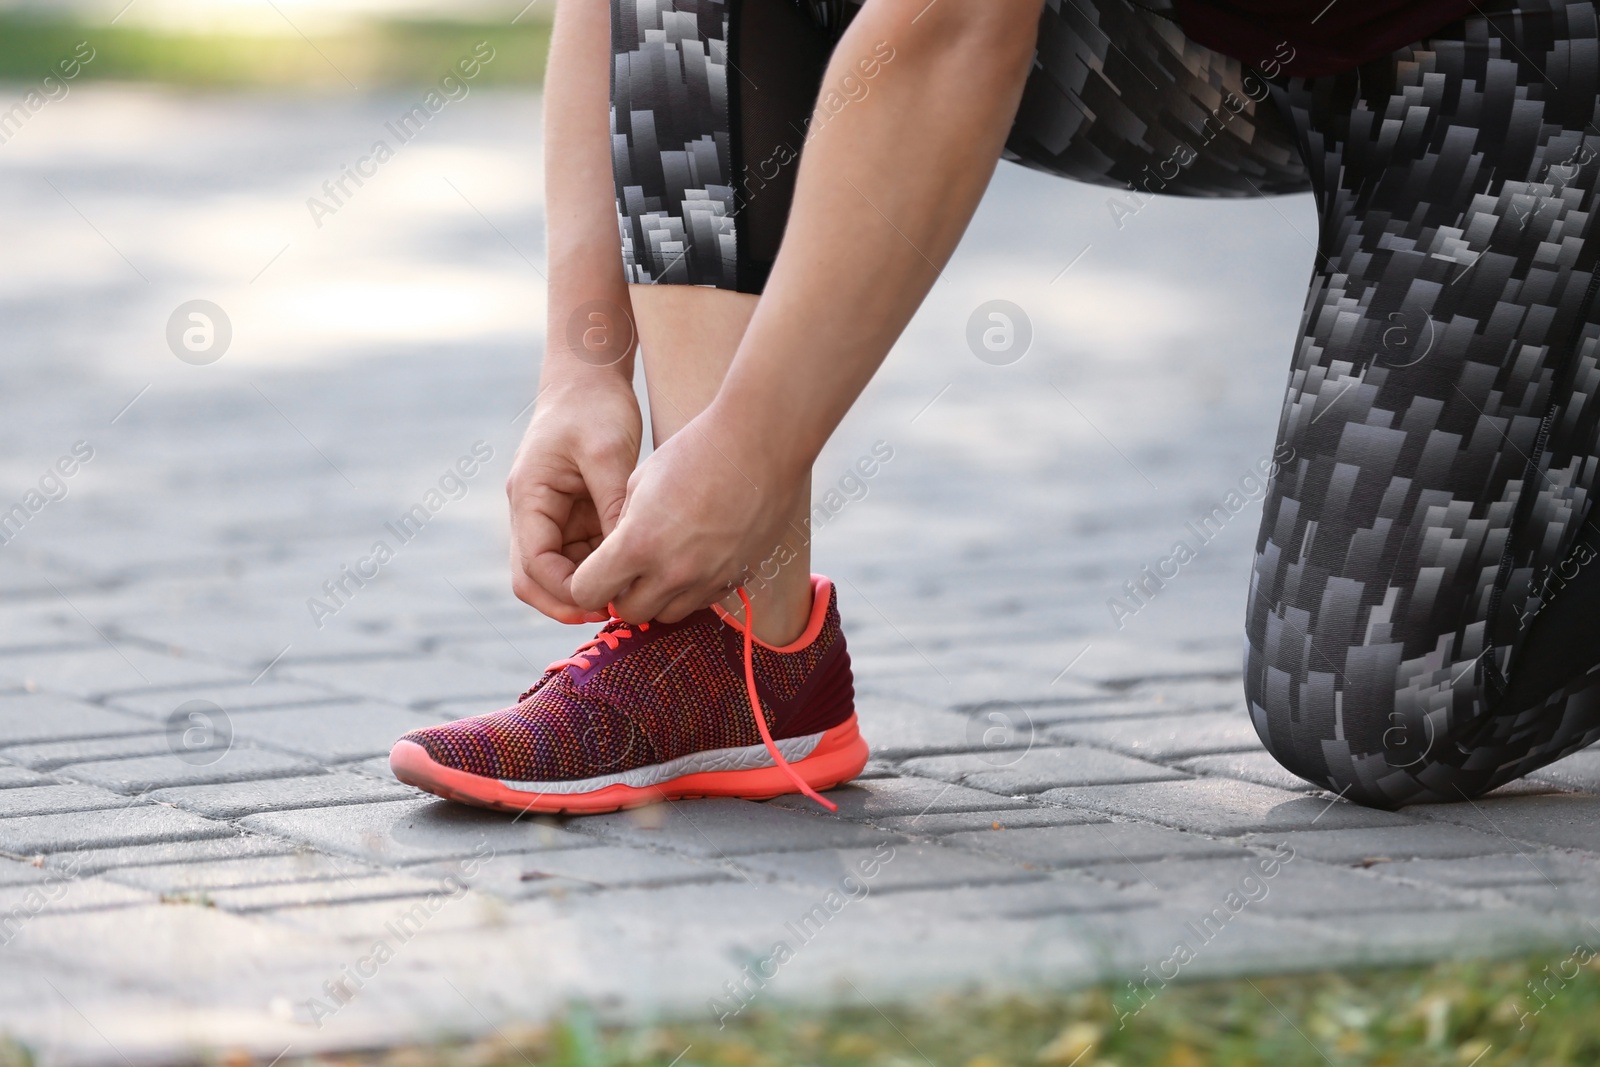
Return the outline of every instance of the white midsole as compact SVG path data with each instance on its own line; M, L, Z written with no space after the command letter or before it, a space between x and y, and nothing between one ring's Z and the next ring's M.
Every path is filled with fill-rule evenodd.
M613 774L577 780L540 782L501 780L502 785L516 791L564 795L592 792L615 785L624 785L637 788L653 786L688 774L756 769L776 766L764 744L696 752L661 763ZM775 745L786 761L793 762L806 758L814 751L824 736L824 732L777 740Z

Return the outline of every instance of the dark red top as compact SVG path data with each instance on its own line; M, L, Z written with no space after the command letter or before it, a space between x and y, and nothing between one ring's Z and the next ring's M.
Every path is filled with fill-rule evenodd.
M1278 0L1174 0L1177 18L1188 37L1219 52L1245 61L1268 75L1320 76L1348 70L1432 35L1440 29L1473 13L1477 6L1470 0Z

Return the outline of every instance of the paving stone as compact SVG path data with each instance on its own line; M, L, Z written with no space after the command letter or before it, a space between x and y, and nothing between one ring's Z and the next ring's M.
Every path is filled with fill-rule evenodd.
M137 717L101 708L61 695L42 693L0 695L0 744L10 746L36 742L122 735L148 732L149 723Z
M74 764L57 769L60 775L120 792L137 793L175 786L246 782L261 779L303 776L318 770L316 765L297 757L235 745L213 763L203 765L191 762L172 754Z
M1593 793L1600 793L1600 750L1592 747L1567 756L1534 772L1528 777L1534 780Z
M0 790L6 790L15 788L28 787L50 784L51 779L25 768L0 763Z
M1516 847L1503 837L1456 826L1423 823L1409 826L1319 830L1246 835L1246 842L1267 847L1282 843L1292 847L1298 856L1321 862L1340 864L1357 864L1375 859L1402 860L1422 857L1433 858L1486 857L1513 851Z
M378 873L376 868L345 858L303 851L296 853L167 863L119 868L107 871L105 877L109 880L165 895L363 877Z
M919 816L901 816L874 820L874 824L886 829L908 834L933 836L968 831L986 831L1010 828L1079 824L1106 821L1104 817L1087 811L1057 807L1030 807L976 812L935 813Z
M0 658L0 680L81 697L98 697L109 693L134 691L151 686L224 684L248 679L230 678L226 669L202 662L150 651L128 642L119 642L114 649L103 644L83 650L50 651L24 657L21 662Z
M290 929L324 942L342 940L361 948L363 956L377 938L395 938L395 929L423 939L441 938L459 960L468 955L462 943L462 936L488 930L502 945L510 938L516 917L516 906L490 893L471 892L460 896L434 898L437 909L427 909L427 898L327 902L308 906L276 908L250 916L263 926ZM405 942L406 959L417 959L417 942ZM539 952L533 944L526 951ZM418 912L419 903L426 910Z
M0 850L17 856L145 844L161 844L178 841L231 836L238 832L226 824L163 806L142 803L92 817L75 814L56 814L0 819Z
M1082 867L1113 862L1136 863L1169 857L1241 857L1247 854L1236 846L1189 833L1140 824L1106 823L1085 825L1038 827L958 833L943 839L947 844L987 852L1041 868Z
M1030 880L1041 876L1016 864L932 844L898 844L871 849L861 848L799 852L759 853L740 857L735 863L739 867L758 875L804 884L816 890L834 890L846 897L900 890L983 885Z
M1103 786L1053 790L1041 795L1045 801L1136 818L1189 830L1220 835L1234 835L1257 831L1398 826L1416 824L1415 817L1361 807L1333 798L1309 797L1250 783L1219 779L1195 779L1130 786Z
M663 848L709 858L722 858L758 852L876 845L882 841L896 841L894 834L833 818L820 818L771 805L731 799L710 799L647 807L625 812L577 818L570 823L571 829L620 843Z
M439 722L438 716L370 702L324 706L286 708L236 713L232 717L233 727L238 736L313 759L320 763L339 763L387 756L397 740L406 733Z
M900 922L908 914L920 913L948 920L999 919L1028 919L1086 912L1118 912L1155 906L1162 897L1144 884L1120 885L1066 871L1022 883L973 886L943 886L933 889L897 892L883 903Z
M47 866L88 875L128 868L158 865L179 869L212 861L264 856L293 855L299 846L266 835L237 835L229 837L155 842L135 845L94 848L50 854L43 858Z
M1097 745L1147 760L1173 760L1207 754L1261 750L1261 743L1247 714L1241 709L1234 711L1213 711L1101 721L1066 722L1048 727L1044 733L1061 741Z
M1543 913L1535 909L1502 907L1487 911L1469 908L1354 912L1329 917L1325 921L1307 920L1329 929L1355 948L1349 959L1349 965L1381 966L1431 962L1442 958L1501 957L1510 953L1525 954L1534 950L1570 951L1572 937L1587 937L1593 934L1567 915Z
M415 790L395 782L389 783L350 773L331 773L295 778L278 778L247 782L182 787L156 790L149 795L155 801L172 804L212 818L233 819L257 813L414 798ZM3 807L4 794L0 794L0 811Z
M984 748L983 729L965 715L883 695L858 692L856 706L860 729L874 755L887 758L941 752L953 752ZM1028 739L1023 737L1012 741L1025 745Z
M128 798L108 791L87 786L46 784L42 786L24 787L0 791L0 819L22 816L91 811L102 809L122 808L128 805Z
M633 888L722 881L735 877L721 862L710 863L639 848L600 846L591 848L503 856L483 865L478 873L466 879L474 888L511 898L540 895L553 885L576 887Z
M247 682L231 685L176 689L152 689L118 694L106 700L107 706L129 711L162 721L183 702L196 699L209 700L230 714L251 709L348 702L353 698L333 693L324 687L272 679L264 679L253 684Z
M1077 786L1182 779L1184 774L1155 764L1088 746L1037 748L1017 753L1015 761L1008 760L1006 752L991 752L910 759L904 763L904 768L913 773L973 787L1002 795L1037 793L1051 788Z
M809 798L796 794L779 797L769 802L770 806L855 820L873 820L884 817L979 810L991 810L1024 807L1025 803L961 786L915 778L882 778L856 781L828 792L827 798L838 806L838 813L828 813Z
M485 854L484 848L495 854L593 846L594 839L530 819L501 814L429 798L259 814L242 819L243 826L322 849L387 865Z
M1320 791L1319 787L1289 772L1267 751L1231 753L1191 758L1178 764L1180 769L1199 775L1230 778L1293 792L1307 792Z
M45 880L31 884L0 887L0 947L10 940L20 926L40 915L146 904L154 899L150 893L96 878Z
M44 867L28 861L0 858L0 886L23 885L47 880L52 877L52 872L47 871Z
M1219 908L1236 913L1245 909L1259 915L1311 916L1400 910L1423 911L1457 904L1430 892L1346 868L1335 868L1296 858L1276 863L1275 874L1265 874L1266 855L1243 858L1207 858L1157 859L1130 864L1112 864L1088 869L1089 874L1126 883L1145 882L1164 895L1168 905L1183 910L1193 909L1196 923Z
M516 696L528 687L530 672L515 672L478 664L471 664L441 655L331 662L297 662L291 654L279 667L280 674L287 679L313 682L344 693L378 698L409 708L449 699L480 698L490 705L498 700L500 708L515 701Z
M151 731L112 737L38 743L5 748L2 753L7 759L36 771L48 772L73 764L148 756L171 755L172 743L167 733Z
M462 889L409 875L381 873L363 876L236 888L195 891L192 895L200 897L204 903L232 912L245 913L266 911L289 907L315 906L336 903L421 898L434 894L459 897Z
M1506 837L1518 842L1533 842L1600 853L1600 797L1572 793L1565 794L1503 798L1481 798L1470 803L1426 805L1415 805L1406 809L1409 814L1477 829L1484 833Z
M1422 859L1389 861L1371 865L1370 870L1381 877L1438 884L1461 888L1490 888L1524 884L1548 886L1552 881L1558 884L1574 881L1600 882L1600 862L1592 858L1560 853L1526 852L1516 854L1477 856L1466 859Z
M339 765L336 769L390 782L397 781L390 765L388 755Z

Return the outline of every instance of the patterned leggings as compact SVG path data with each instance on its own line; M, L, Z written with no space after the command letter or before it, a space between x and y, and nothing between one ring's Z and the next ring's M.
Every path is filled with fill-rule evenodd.
M1045 0L1036 57L1005 154L1025 166L1122 189L1132 211L1147 193L1241 197L1311 189L1320 211L1320 241L1274 454L1282 460L1266 496L1247 608L1245 685L1250 714L1265 745L1290 771L1353 800L1382 807L1470 798L1600 739L1600 567L1586 567L1600 543L1589 502L1600 461L1596 205L1600 160L1600 38L1593 4L1532 0L1468 19L1358 71L1314 79L1269 78L1282 55L1248 66L1189 41L1154 0ZM613 0L613 141L620 228L628 279L760 291L780 243L799 152L827 121L895 72L892 41L864 50L837 85L823 84L825 64L855 8L850 0Z

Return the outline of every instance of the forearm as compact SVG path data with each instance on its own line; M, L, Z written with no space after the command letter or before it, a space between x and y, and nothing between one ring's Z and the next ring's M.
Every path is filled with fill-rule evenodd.
M957 244L993 172L1017 106L1033 52L1039 0L982 0L985 16L974 16L973 0L869 0L835 50L823 89L839 85L881 41L894 48L894 57L873 81L867 96L826 117L805 148L784 241L760 304L710 416L722 426L760 427L762 450L788 471L805 470L869 380L933 284Z
M610 25L609 5L601 0L560 0L556 14L546 78L544 134L548 264L547 335L540 390L582 383L603 375L632 379L634 331L618 241L609 134Z

